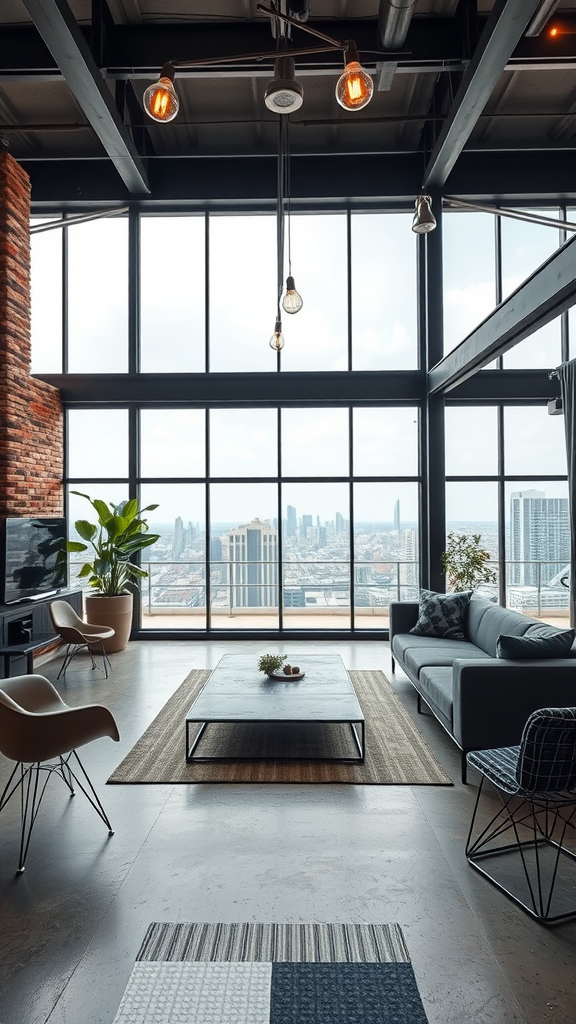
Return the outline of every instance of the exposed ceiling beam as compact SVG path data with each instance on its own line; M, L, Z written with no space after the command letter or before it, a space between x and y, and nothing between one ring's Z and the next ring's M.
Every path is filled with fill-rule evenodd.
M497 0L488 19L472 59L466 71L432 153L424 174L423 189L442 188L470 136L514 50L541 0Z
M566 243L539 268L485 319L482 324L465 339L428 373L429 393L451 390L472 376L479 370L555 318L576 302L576 279L574 273L576 250L576 237Z
M129 134L121 121L108 88L103 79L86 41L75 20L65 0L23 0L23 4L35 23L36 27L60 68L70 90L128 189L130 193L141 194L150 192L145 170Z

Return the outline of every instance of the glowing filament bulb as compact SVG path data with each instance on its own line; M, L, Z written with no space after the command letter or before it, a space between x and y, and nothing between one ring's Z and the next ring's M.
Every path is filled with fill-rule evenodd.
M282 333L282 328L281 319L276 319L274 332L269 341L269 344L272 349L279 352L284 346L284 341Z
M179 100L173 85L174 73L174 68L168 64L163 67L161 71L159 81L149 86L145 91L143 97L143 104L145 112L153 119L162 123L170 121L175 117L179 109Z

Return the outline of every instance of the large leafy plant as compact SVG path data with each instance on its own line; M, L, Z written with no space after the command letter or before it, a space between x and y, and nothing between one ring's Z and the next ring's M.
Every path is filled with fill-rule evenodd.
M78 552L92 550L92 559L83 564L78 578L87 579L89 586L96 589L104 596L117 596L127 592L127 584L148 576L147 572L131 561L133 555L156 542L159 538L158 534L149 533L147 521L142 518L142 513L156 509L159 505L153 504L139 511L137 499L132 499L110 506L105 502L77 491L71 492L87 499L95 510L98 518L97 525L81 518L74 523L76 531L85 543L74 541L67 541L67 552Z
M493 567L488 564L492 558L491 554L481 545L481 534L473 534L469 535L450 532L447 538L447 549L441 554L443 568L446 574L448 584L453 591L473 590L481 583L496 583L497 576Z

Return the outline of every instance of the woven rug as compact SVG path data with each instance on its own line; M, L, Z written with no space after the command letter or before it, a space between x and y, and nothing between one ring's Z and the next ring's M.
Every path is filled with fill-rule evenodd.
M108 783L331 783L387 785L452 785L451 781L427 746L381 671L351 671L350 676L366 720L366 755L364 764L306 760L306 757L339 754L355 754L348 727L343 725L288 728L284 725L271 729L269 725L210 725L205 734L210 753L240 754L254 753L254 760L187 764L185 752L185 718L195 697L210 675L209 671L193 670L111 776ZM299 760L261 760L271 749L276 751L280 742L291 745L290 753L299 756Z
M400 926L396 925L302 924L155 924L150 924L113 1024L166 1024L170 1021L192 1024L428 1024Z

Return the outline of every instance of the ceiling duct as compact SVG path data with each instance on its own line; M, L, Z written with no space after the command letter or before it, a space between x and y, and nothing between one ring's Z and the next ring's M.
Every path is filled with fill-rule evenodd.
M560 0L542 0L541 5L532 19L525 32L525 36L532 37L537 37L543 29L551 16L559 5Z
M379 34L381 45L388 50L398 50L404 47L413 13L417 0L381 0L378 19Z

